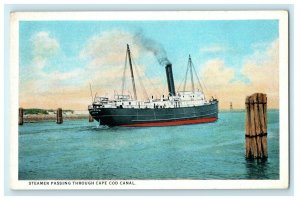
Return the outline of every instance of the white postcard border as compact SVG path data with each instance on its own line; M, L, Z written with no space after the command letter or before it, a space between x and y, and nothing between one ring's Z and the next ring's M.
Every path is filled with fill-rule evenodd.
M17 12L11 14L10 45L10 124L10 183L11 189L34 190L40 190L49 189L53 190L68 189L171 189L284 189L288 188L289 182L289 116L288 105L289 105L288 92L288 15L287 11L108 11L103 12ZM279 86L280 98L280 113L280 176L279 180L48 180L22 181L18 180L18 119L19 69L19 21L67 20L92 20L166 20L248 20L250 19L275 19L279 20L279 43L280 45L279 56L280 88ZM79 181L86 185L78 185Z

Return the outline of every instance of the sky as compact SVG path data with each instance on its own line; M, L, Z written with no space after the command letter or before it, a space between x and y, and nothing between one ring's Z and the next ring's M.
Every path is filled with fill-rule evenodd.
M166 58L172 63L176 90L182 90L182 83L185 75L189 54L191 57L196 71L205 93L208 98L213 96L219 99L221 109L228 109L231 101L234 108L244 108L245 97L257 92L262 92L268 94L268 108L279 108L279 45L278 20L191 20L189 21L21 21L19 30L20 82L19 103L21 107L53 109L60 107L64 109L85 110L92 100L90 89L90 83L93 95L113 97L114 93L121 93L123 72L125 65L126 45L129 43L134 63L134 71L136 79L138 98L143 99L150 96L167 95L167 84L164 66L157 61L162 58ZM129 74L129 71L127 66L125 91L133 95ZM195 87L199 89L200 85L195 83ZM188 82L187 89L192 85Z

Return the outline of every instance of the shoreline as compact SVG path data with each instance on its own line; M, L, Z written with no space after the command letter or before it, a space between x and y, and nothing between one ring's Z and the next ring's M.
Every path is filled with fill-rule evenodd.
M56 122L56 114L28 114L23 116L24 123L30 123L43 122L47 122L51 121ZM88 114L63 114L63 120L75 120L86 119L88 122L89 116Z

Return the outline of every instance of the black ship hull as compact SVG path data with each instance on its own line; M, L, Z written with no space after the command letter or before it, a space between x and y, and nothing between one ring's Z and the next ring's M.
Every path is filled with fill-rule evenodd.
M183 125L192 124L213 122L218 119L218 101L215 100L209 103L200 106L188 107L166 108L127 108L100 108L94 107L89 109L89 112L94 119L98 121L101 125L116 126L131 126L135 127L142 126L166 126Z

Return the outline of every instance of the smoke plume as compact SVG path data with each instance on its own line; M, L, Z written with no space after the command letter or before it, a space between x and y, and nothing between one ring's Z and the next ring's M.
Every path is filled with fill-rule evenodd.
M140 42L142 47L146 50L152 52L155 56L160 65L162 65L164 66L171 63L167 57L167 55L166 51L162 45L163 44L161 44L154 40L146 37L142 32L143 31L140 31L135 34L135 39Z

